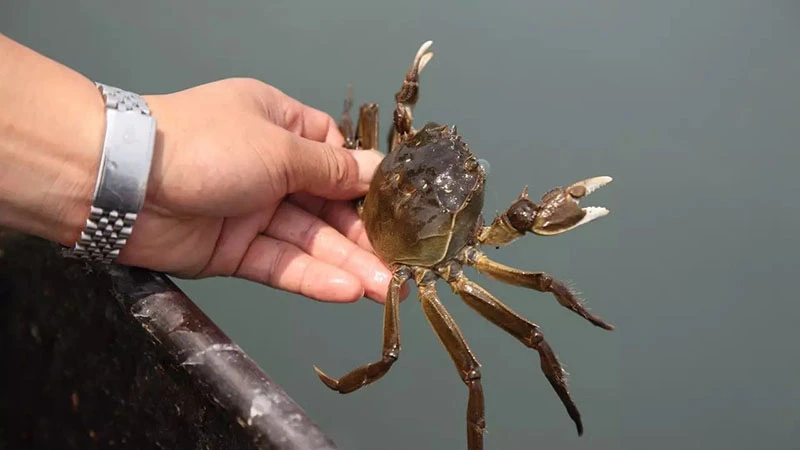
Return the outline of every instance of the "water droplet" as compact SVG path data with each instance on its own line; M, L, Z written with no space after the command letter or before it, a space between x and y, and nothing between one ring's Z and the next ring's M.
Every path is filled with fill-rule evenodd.
M446 193L450 194L453 190L455 183L452 177L449 173L438 174L434 181L434 184L442 189Z
M479 159L478 162L479 165L483 168L487 175L490 173L491 169L490 164L487 160L483 159Z

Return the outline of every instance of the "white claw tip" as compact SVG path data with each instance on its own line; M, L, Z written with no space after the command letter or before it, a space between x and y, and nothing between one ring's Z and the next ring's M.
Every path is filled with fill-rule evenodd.
M428 40L422 44L416 54L415 59L419 60L427 51L431 46L432 46L433 42L432 40Z
M412 67L418 74L421 73L425 66L426 66L433 56L433 52L428 52L428 50L434 42L431 40L427 40L429 41L424 42L416 53Z
M613 181L612 177L608 176L599 176L580 181L575 184L582 185L586 190L586 195L590 194L599 188L605 186Z
M587 214L573 227L573 228L587 223L597 219L605 216L609 214L609 210L603 207L585 207L581 209Z
M421 57L418 67L418 71L420 74L433 56L433 52L430 52L425 54Z

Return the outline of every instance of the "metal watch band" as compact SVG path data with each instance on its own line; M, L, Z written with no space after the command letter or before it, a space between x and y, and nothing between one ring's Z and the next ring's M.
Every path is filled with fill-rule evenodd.
M106 128L102 155L90 213L78 242L66 252L65 256L108 263L113 262L127 242L144 201L155 140L156 124L144 99L136 94L114 87L96 83L105 101L106 107Z

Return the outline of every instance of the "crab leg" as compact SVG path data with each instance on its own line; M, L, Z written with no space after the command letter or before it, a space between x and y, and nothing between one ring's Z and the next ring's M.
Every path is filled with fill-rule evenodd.
M377 103L365 103L360 106L357 126L354 128L351 116L353 90L352 85L348 85L348 87L343 109L338 126L341 133L345 139L344 147L350 149L371 149L378 150L379 120L379 109Z
M450 355L458 370L462 380L467 386L469 390L469 397L467 409L467 450L483 450L483 433L485 429L484 410L484 399L481 381L480 365L470 349L457 325L440 300L436 292L434 282L419 285L419 295L422 307L427 319L441 342Z
M526 346L539 352L541 368L544 374L566 408L569 415L576 425L579 436L584 432L580 414L568 391L565 371L554 353L537 326L520 316L497 299L490 293L461 274L448 282L452 288L465 302L469 306L488 320L504 330L517 339Z
M417 52L400 89L395 95L396 104L393 116L393 127L390 128L388 143L390 151L394 149L399 141L400 137L408 133L413 133L413 109L419 98L419 76L424 68L433 56L433 52L428 51L433 42L429 40L422 44Z
M379 109L377 103L365 103L360 106L358 121L354 130L351 114L353 92L352 85L348 85L347 93L344 101L344 105L338 127L345 140L343 147L349 149L370 149L379 150L378 142L379 130ZM363 196L353 200L353 203L359 215L361 214L364 198Z
M356 142L351 114L353 92L352 85L348 85L342 113L338 125L340 133L342 134L345 140L344 147L350 149L356 149Z
M390 283L387 299L384 306L384 322L382 356L381 360L357 368L348 373L337 380L328 376L314 365L314 369L322 381L330 388L343 394L352 392L375 381L385 375L399 356L400 348L399 323L399 307L401 286L410 278L410 272L405 266L395 270L393 277Z
M549 274L542 272L529 272L510 267L494 261L481 252L475 250L470 256L469 263L479 272L499 281L509 284L536 290L536 291L553 294L561 305L573 311L596 326L608 330L614 330L613 326L596 315L589 312L572 290L563 283L555 279Z
M365 103L360 106L359 117L356 136L357 144L357 149L372 150L379 150L378 140L379 142L379 109L377 103Z

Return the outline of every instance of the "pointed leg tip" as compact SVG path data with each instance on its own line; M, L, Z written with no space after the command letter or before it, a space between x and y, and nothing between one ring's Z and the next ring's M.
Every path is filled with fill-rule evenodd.
M589 320L596 326L605 330L612 331L616 328L611 324L606 322L601 319L597 318L593 318Z
M547 379L560 399L565 408L568 415L575 425L579 436L583 434L583 426L580 412L571 397L567 388L565 380L562 376L556 376L555 372L552 368L549 370L544 370ZM560 364L556 368L563 373ZM552 354L552 351L548 348L548 353Z
M582 436L584 432L584 428L581 417L579 412L578 413L577 409L569 411L569 415L575 424L578 436Z
M328 387L333 390L338 391L338 381L328 376L320 369L316 366L313 367L316 373L322 382Z

